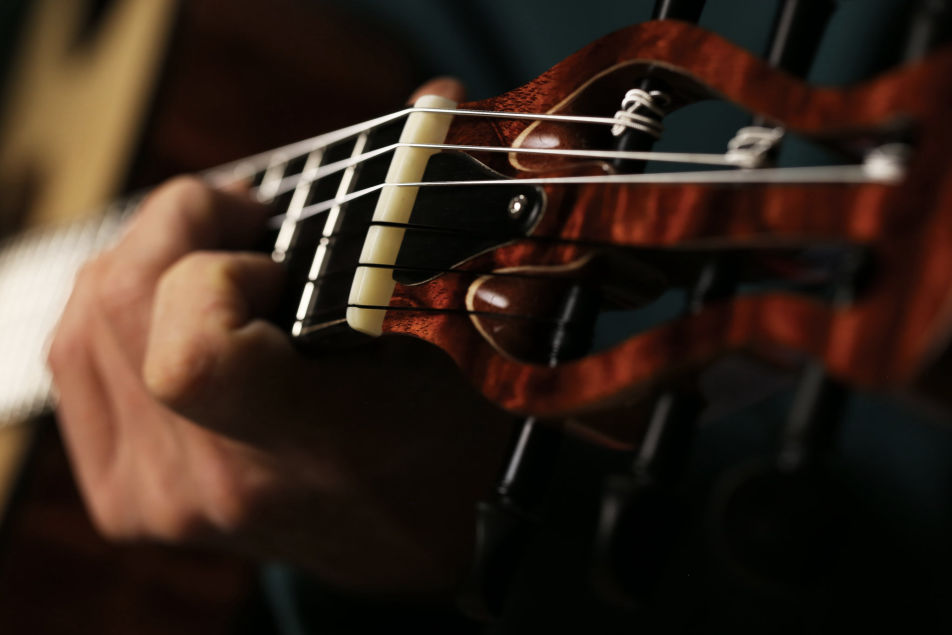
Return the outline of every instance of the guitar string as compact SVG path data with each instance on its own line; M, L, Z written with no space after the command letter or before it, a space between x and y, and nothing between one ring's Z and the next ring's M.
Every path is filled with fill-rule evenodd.
M608 175L593 177L550 177L521 179L437 181L379 184L329 200L306 206L295 220L300 221L380 190L388 185L397 187L474 186L496 186L515 182L527 185L558 185L656 183L728 183L739 184L762 183L797 183L892 182L896 179L873 175L863 165L796 168L775 168L732 172L712 171L686 173L678 172L649 175ZM569 156L594 159L654 160L738 167L740 163L723 155L706 155L695 153L622 152L573 149L521 148L443 144L398 143L345 159L293 177L283 177L271 194L277 196L296 187L305 178L310 186L317 180L403 146L437 150L459 150L471 152L521 152L527 154ZM609 118L484 111L464 111L453 109L410 108L404 111L283 148L284 153L302 155L381 126L413 112L431 112L458 115L517 119L546 120L591 124L614 125L614 120ZM280 149L260 155L259 162L274 166L276 156L282 153ZM281 222L285 215L278 215L271 219L272 226ZM437 309L416 307L412 310L432 311ZM239 163L249 167L249 159ZM386 311L392 307L375 307ZM355 308L376 308L369 305Z
M322 240L334 240L350 238L360 238L366 235L366 230L373 226L386 227L421 232L441 233L482 240L555 243L573 246L579 246L595 248L638 248L646 245L616 243L599 240L573 239L553 235L480 232L462 228L406 222L382 221L371 220L351 228L320 236Z
M535 177L512 179L485 179L380 183L352 192L346 195L305 206L295 218L300 221L333 208L379 191L386 187L492 187L520 185L587 185L678 184L683 185L698 184L747 185L768 184L895 184L901 176L898 172L894 174L881 174L873 171L864 165L825 166L766 168L734 171L716 170L643 174L615 174L557 177ZM284 220L286 214L278 214L270 219L269 224L274 229Z
M585 281L584 277L562 271L551 272L502 271L482 269L462 269L419 266L415 265L370 263L359 262L355 265L343 267L328 271L307 280L314 285L331 279L352 276L358 267L362 267L422 273L435 275L449 274L474 278L483 277L512 278L536 281L559 282L571 283ZM784 283L786 292L807 292L818 285L827 284L835 277L836 271L826 272L826 277L817 279L814 268L807 267L809 276L800 279L797 275L776 277L776 281ZM306 320L312 324L320 321L320 316L350 307L382 309L376 306L340 304L308 312ZM469 309L450 307L394 307L398 310L449 313L474 314ZM676 248L657 248L647 247L642 250L647 257L658 256L657 252L692 251ZM486 312L486 316L511 317L522 319L529 319L533 317L521 314L513 315L495 312ZM418 228L404 224L390 223L391 226L402 226L411 230ZM465 235L465 233L450 227L451 231ZM790 245L778 248L788 250L793 249ZM776 251L778 246L765 248L771 251ZM317 328L305 327L303 333ZM352 232L356 237L361 232ZM613 247L625 247L616 245L607 244Z
M403 142L398 142L343 159L339 160L291 175L282 177L275 187L272 196L278 196L294 190L299 184L312 184L321 179L383 155L402 147L436 150L456 150L466 152L480 152L585 158L593 160L614 160L651 161L729 167L754 167L749 163L741 159L742 154L669 152L600 150L553 148L535 148L519 147Z
M596 240L572 238L543 234L523 234L480 232L463 228L407 222L381 221L371 220L352 228L321 236L322 239L333 240L364 237L369 227L376 226L403 229L414 232L428 232L455 235L466 238L504 242L492 247L497 248L505 244L524 242L547 243L560 245L585 247L597 249L621 249L644 252L653 251L663 251L667 253L697 251L704 248L663 245L655 243L621 243ZM765 247L745 245L744 249L796 249L802 247L794 243L772 243ZM810 246L824 245L834 247L846 247L846 243L830 239L826 242L811 241Z
M864 165L748 169L729 171L713 170L694 172L674 172L655 174L627 174L581 177L549 177L545 178L424 182L378 184L349 194L344 197L326 200L305 207L296 219L301 220L359 197L371 194L387 186L405 187L460 186L491 186L512 181L544 185L565 184L660 183L683 184L836 183L893 183L901 177L900 171L884 176L871 171ZM411 107L400 111L231 163L207 172L206 176L212 181L239 180L282 164L287 164L312 152L376 129L416 112L423 112L463 116L603 125L613 125L617 123L613 118L590 116ZM474 151L538 154L626 160L652 160L722 166L747 167L744 160L722 154L612 151L554 148L522 148L444 144L397 143L318 167L315 171L282 178L269 192L271 198L293 190L304 177L309 185L320 179L401 147L413 147L438 150L451 149ZM283 222L284 215L272 218L272 224Z
M551 324L555 326L563 326L577 323L577 320L567 320L559 318L552 318L530 314L473 310L467 308L449 307L392 305L360 304L348 303L323 308L309 315L309 319L320 315L337 313L344 309L351 308L369 310L396 311L411 313L420 313L471 316L508 319Z
M203 174L212 181L242 179L267 169L274 161L274 157L283 157L282 161L290 161L304 156L318 149L325 149L330 146L350 139L364 133L368 133L395 122L414 113L420 112L468 117L557 122L566 123L578 123L586 125L616 125L619 121L610 117L553 114L549 113L528 113L509 111L490 111L486 110L409 107L408 108L294 143L225 164L207 171Z
M535 281L560 281L579 282L587 279L581 276L564 275L567 272L557 271L558 275L513 271L504 271L481 269L465 269L430 267L425 267L413 265L370 263L360 262L354 265L328 271L308 281L317 283L337 277L352 275L360 267L384 269L398 272L402 271L424 273L436 275L443 274L450 274L462 276L511 278ZM798 285L814 286L828 282L834 281L835 272L829 272L826 278L819 279L814 276L800 281L794 275L788 279L778 277L775 281Z
M470 270L451 268L427 267L412 265L370 263L358 262L358 264L328 271L308 281L317 283L336 277L351 275L358 269L362 267L432 274L436 275L441 274L467 275L480 277L485 276L530 280L569 281L581 281L585 279L579 276L547 275L540 273L534 273L514 271L479 270L480 269Z
M475 310L464 307L450 306L442 307L425 305L421 306L365 304L353 303L349 302L328 307L323 307L308 313L307 318L308 325L303 327L296 335L307 335L322 329L325 322L321 321L320 316L338 314L343 310L351 308L366 310L378 310L388 312L419 313L430 314L457 315L468 317L498 318L509 320L518 320L535 323L550 324L554 328L570 326L577 323L577 320L548 317L534 314L515 313L503 311L491 311ZM474 273L469 271L446 270L445 273ZM381 265L382 268L401 269L401 267ZM492 271L488 275L495 275ZM791 292L790 288L784 291Z

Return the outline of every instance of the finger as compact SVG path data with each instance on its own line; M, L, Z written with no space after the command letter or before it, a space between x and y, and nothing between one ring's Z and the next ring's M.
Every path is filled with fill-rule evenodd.
M101 256L103 265L97 291L103 312L123 342L134 367L141 368L156 282L165 270L185 254L200 249L243 247L252 242L269 214L268 209L240 193L216 190L196 179L183 177L174 180L158 188L146 201L117 246Z
M159 400L186 416L194 415L194 405L208 395L210 386L221 373L219 366L228 363L228 350L235 346L239 331L258 318L273 312L279 299L284 277L283 269L265 256L259 254L199 252L182 258L162 278L157 289L152 320L153 326L146 349L142 372L147 387ZM276 327L268 326L286 344L286 337Z
M418 88L409 98L408 103L412 104L423 95L435 95L447 98L456 102L461 102L465 97L465 88L461 81L452 77L438 77L428 81Z
M251 177L245 177L217 186L223 192L239 195L249 199L253 197L252 191L253 185Z
M137 269L142 276L156 278L178 259L189 252L203 250L248 248L259 235L270 213L269 209L240 192L217 190L192 177L180 177L161 186L146 199L121 241L114 250L115 261L123 263L123 267Z

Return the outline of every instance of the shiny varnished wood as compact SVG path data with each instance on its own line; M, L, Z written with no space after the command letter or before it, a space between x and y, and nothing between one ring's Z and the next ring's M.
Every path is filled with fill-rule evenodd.
M650 67L660 68L680 105L711 97L728 99L789 129L827 141L849 154L879 135L903 126L912 134L914 153L902 184L765 186L655 185L548 187L548 208L534 234L632 245L761 244L791 240L840 239L870 245L875 256L875 277L857 302L842 307L783 293L744 296L709 307L696 316L665 324L598 354L552 367L517 362L496 350L462 314L407 311L411 307L461 308L470 282L463 276L445 276L418 287L398 286L383 330L427 339L449 352L483 393L507 409L546 416L590 410L637 395L682 368L695 366L727 351L746 350L771 357L784 350L819 356L836 375L859 385L898 387L914 382L948 337L952 304L952 192L946 151L952 139L946 120L952 97L952 50L947 49L914 66L898 69L868 84L842 89L812 87L774 69L715 35L685 24L658 21L625 29L594 43L532 82L498 98L464 105L471 108L611 116L623 92ZM500 145L531 143L534 133L589 148L603 142L575 127L513 121L458 118L450 130L449 143ZM463 266L472 272L527 265L560 265L580 259L588 250L582 246L524 241L508 245ZM563 159L515 160L511 157L479 157L510 176L600 173L608 167Z

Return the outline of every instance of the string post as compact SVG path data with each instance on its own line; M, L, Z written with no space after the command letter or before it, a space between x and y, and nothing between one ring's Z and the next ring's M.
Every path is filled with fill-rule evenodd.
M728 148L725 156L729 164L744 168L756 168L763 167L782 140L785 132L782 127L748 126L739 129L735 135L728 143Z
M667 94L659 90L647 90L640 88L636 88L628 90L622 101L621 108L614 115L614 124L611 129L612 136L619 137L627 130L631 129L646 133L656 139L660 138L664 129L661 119L666 115L664 107L670 104L670 99Z
M907 144L899 143L889 143L874 148L865 156L863 164L863 172L872 180L888 183L898 183L904 178L907 164L912 151Z

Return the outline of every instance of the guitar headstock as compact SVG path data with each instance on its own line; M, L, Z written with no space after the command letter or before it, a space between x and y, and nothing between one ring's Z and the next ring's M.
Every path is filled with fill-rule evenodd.
M949 50L864 85L841 90L812 87L776 70L724 41L686 25L653 23L624 30L588 47L528 85L494 100L461 106L465 110L524 111L565 117L535 120L456 117L447 144L513 148L512 153L466 150L498 173L539 188L544 205L539 221L520 239L501 231L499 247L455 265L452 272L421 283L398 284L383 331L410 334L433 342L451 354L489 398L514 411L548 417L580 413L624 401L689 368L698 368L727 353L743 351L776 365L818 358L838 379L860 386L903 390L928 375L927 368L939 357L949 332L952 203L947 186L945 106L950 88L941 80L952 62ZM784 130L821 147L839 161L834 165L755 168L756 154L723 156L734 168L625 175L607 158L587 158L583 152L612 152L610 127L570 118L611 117L625 93L650 69L672 87L665 112L705 99L730 99ZM599 314L629 310L633 326L625 336L601 350L551 360L519 350L534 337L589 339ZM692 308L690 295L715 260L731 280L731 292ZM646 326L636 312L680 293L682 308L670 319ZM402 255L407 266L425 268L429 253L418 248ZM454 209L475 213L473 187ZM478 207L487 217L501 211L502 201ZM470 238L444 235L435 240L442 245ZM426 211L431 190L419 193L419 208ZM460 214L443 203L447 216Z

